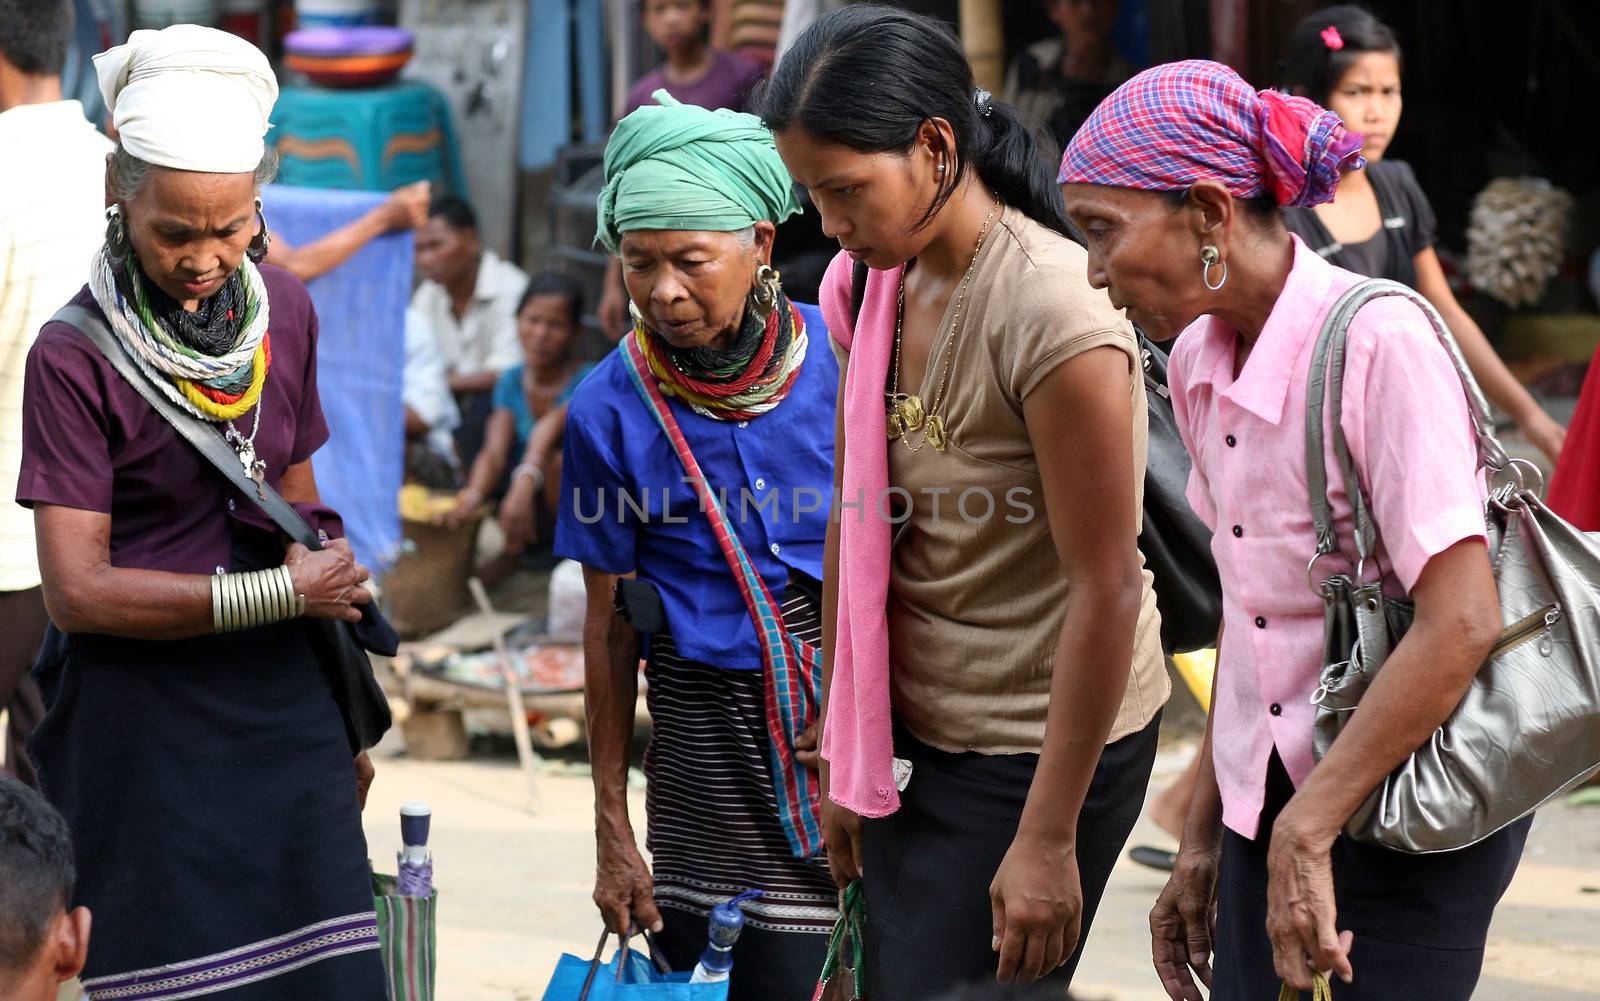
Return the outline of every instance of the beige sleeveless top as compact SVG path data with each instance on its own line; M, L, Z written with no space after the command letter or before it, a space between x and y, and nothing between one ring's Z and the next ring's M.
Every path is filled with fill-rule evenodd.
M895 717L919 740L946 751L996 754L1037 752L1043 743L1053 664L1071 588L1050 530L1036 457L1023 416L1023 401L1056 366L1081 353L1107 344L1128 352L1128 391L1134 414L1135 502L1141 515L1146 455L1147 412L1141 359L1132 327L1104 294L1088 286L1085 249L1007 207L980 251L963 310L963 328L951 365L945 413L951 443L942 454L928 445L913 454L899 441L889 443L889 486L911 494L910 517L894 533L888 618ZM1135 733L1149 723L1169 695L1151 574L1144 570L1142 602L1126 693L1109 740ZM921 395L929 402L940 377L952 318L948 308L934 343Z

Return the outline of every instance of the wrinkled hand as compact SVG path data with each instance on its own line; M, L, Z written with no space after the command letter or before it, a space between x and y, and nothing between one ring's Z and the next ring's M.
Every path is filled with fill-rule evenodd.
M348 542L342 538L328 541L322 551L314 552L297 543L289 545L283 564L289 568L296 593L306 597L305 616L311 618L356 622L362 617L358 607L371 601L371 593L362 585L370 576L367 569L356 561Z
M1566 441L1567 429L1539 408L1519 422L1519 429L1527 439L1554 463L1559 458Z
M370 789L375 777L375 768L369 756L365 751L355 757L355 768L359 809L364 811Z
M1213 946L1218 858L1211 852L1180 850L1173 870L1150 915L1153 963L1167 995L1173 1001L1204 1001L1195 979L1209 991L1213 980L1210 964Z
M416 229L426 223L431 202L431 182L419 181L394 190L384 205L390 230Z
M1330 853L1332 838L1313 835L1297 825L1293 800L1274 824L1268 858L1268 905L1267 930L1272 943L1276 973L1293 988L1308 991L1313 989L1313 969L1333 973L1348 983L1354 974L1348 957L1354 935L1336 930L1336 910Z
M538 528L536 512L536 496L534 479L527 476L517 476L500 505L498 519L505 536L506 551L512 554L519 554L538 541Z
M1001 984L1032 983L1061 966L1074 953L1079 939L1083 902L1075 849L1068 843L1019 835L1009 849L990 887L994 940L991 946L999 952L997 979Z
M819 767L820 759L817 725L813 721L796 739L794 744L795 760L806 767L816 771Z
M612 844L602 843L598 853L597 875L593 898L608 929L620 935L628 936L631 926L659 933L664 924L653 898L653 879L635 844L620 839Z

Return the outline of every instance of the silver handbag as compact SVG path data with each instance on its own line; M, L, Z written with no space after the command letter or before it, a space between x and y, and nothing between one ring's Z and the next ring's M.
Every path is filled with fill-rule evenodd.
M1345 341L1350 322L1362 306L1380 296L1404 296L1426 313L1465 386L1481 462L1493 480L1505 476L1486 506L1488 546L1500 601L1503 633L1457 708L1432 736L1376 788L1345 825L1349 837L1410 853L1457 850L1491 836L1600 770L1600 536L1582 533L1545 508L1536 494L1543 481L1534 465L1509 458L1492 432L1488 406L1443 321L1428 302L1405 285L1376 279L1358 284L1335 302L1313 351L1306 416L1308 483L1317 541L1307 580L1323 557L1338 553L1327 492L1323 408L1329 407L1333 449L1353 509L1357 559L1354 574L1334 574L1316 587L1326 604L1324 665L1315 694L1314 755L1320 761L1355 711L1364 692L1412 623L1413 605L1383 596L1380 580L1364 580L1379 535L1340 426Z

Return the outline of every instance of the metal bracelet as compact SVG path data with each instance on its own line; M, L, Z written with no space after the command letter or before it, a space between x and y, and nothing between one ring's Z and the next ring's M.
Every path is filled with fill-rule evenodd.
M246 603L245 629L250 629L263 625L264 613L262 608L260 584L258 573L251 572L241 575L241 582L245 589Z
M269 570L252 572L219 574L211 578L214 629L218 633L238 632L304 615L305 597L295 593L292 577L287 567L280 566Z
M280 565L275 571L275 577L283 619L289 619L297 617L295 610L296 602L292 576L288 567Z

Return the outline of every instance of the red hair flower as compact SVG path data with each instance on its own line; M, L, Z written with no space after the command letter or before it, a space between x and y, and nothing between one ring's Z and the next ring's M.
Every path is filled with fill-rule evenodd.
M1328 49L1335 51L1342 50L1345 44L1342 36L1336 26L1331 25L1320 32L1320 37Z

